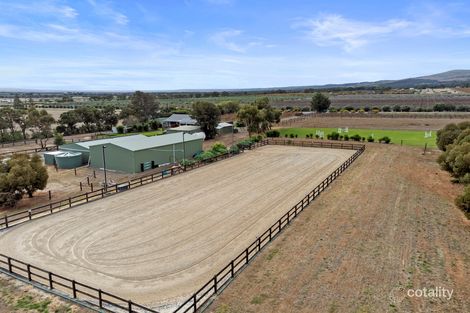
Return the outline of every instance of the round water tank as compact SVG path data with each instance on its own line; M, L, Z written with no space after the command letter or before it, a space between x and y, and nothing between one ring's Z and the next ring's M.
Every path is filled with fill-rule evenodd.
M82 165L82 153L80 152L64 152L64 153L56 155L55 158L56 163L59 169L70 169L74 168L79 167Z

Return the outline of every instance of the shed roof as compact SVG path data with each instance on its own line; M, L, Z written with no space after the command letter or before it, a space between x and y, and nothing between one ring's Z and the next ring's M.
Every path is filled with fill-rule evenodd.
M225 122L221 122L217 125L216 129L219 129L227 127L233 127L233 124L232 124Z
M189 125L186 125L182 126L170 128L167 130L184 131L192 131L199 130L200 128L200 126Z
M193 125L197 123L197 121L191 118L191 116L187 114L173 114L164 121L166 122L177 122L181 124L189 124Z
M138 135L125 136L113 138L109 138L89 141L80 142L76 142L71 144L67 144L62 146L60 146L60 149L66 150L67 149L74 145L78 146L84 149L85 150L89 150L90 146L106 144L111 143L121 143L132 142L137 140L141 140L144 138L149 138L145 136L140 134L136 134Z
M192 134L187 134L180 132L181 133L176 133L164 135L156 136L149 137L143 136L145 138L139 138L138 140L134 140L126 142L118 141L109 143L131 151L136 151L149 149L157 147L166 146L176 144L183 142L183 134L184 136L184 141L187 142L197 140L205 140L205 136L204 132Z

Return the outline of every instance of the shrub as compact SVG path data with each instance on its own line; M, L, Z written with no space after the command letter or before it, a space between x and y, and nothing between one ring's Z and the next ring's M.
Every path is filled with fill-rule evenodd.
M357 134L350 136L349 138L354 141L359 141L361 140L361 136L360 136Z
M371 136L370 135L367 139L368 142L374 142L375 141L373 137Z
M470 216L470 185L467 185L464 189L464 190L463 194L457 197L455 201L456 205L461 209L464 211L467 216Z
M273 138L276 137L280 137L280 132L277 130L271 130L266 132L266 136L269 137Z
M212 146L210 151L214 153L216 155L220 155L228 153L228 151L225 145L219 142L217 142Z
M289 136L290 138L294 138L294 134L291 133Z
M309 139L310 137L310 135L308 134L306 134L306 138Z
M295 138L298 138L298 134L295 134Z
M288 134L283 135L286 137L284 138L288 138Z
M365 137L361 137L361 139L363 142L367 139Z
M388 144L392 141L391 140L388 136L385 136L379 139L377 140L382 143Z
M240 153L240 150L238 146L236 145L234 145L230 147L229 152L233 154L237 154Z
M349 141L349 137L347 134L343 136L343 138L345 141Z
M313 133L311 133L309 134L311 139L313 139L314 136Z
M120 125L116 127L117 131L119 134L123 134L124 132L124 126Z
M149 125L152 130L157 130L162 127L162 123L161 125L160 121L156 120L152 120L151 122L150 120L150 125Z
M204 161L215 157L216 156L213 152L209 150L210 151L204 151L200 153L195 156L195 159L199 161Z
M142 130L146 132L149 131L149 125L147 124L143 124L142 129Z
M315 134L315 138L318 139L321 137L317 134L316 136Z
M65 144L65 140L63 134L58 132L55 132L54 137L54 143L57 147L58 146Z
M329 138L328 139L334 140L338 140L340 136L341 135L337 132L331 132L333 133L329 134Z

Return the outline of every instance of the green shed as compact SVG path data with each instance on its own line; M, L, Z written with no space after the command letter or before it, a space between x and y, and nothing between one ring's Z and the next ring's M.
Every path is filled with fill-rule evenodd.
M103 168L103 151L106 163L106 169L109 170L131 173L137 173L160 166L180 161L185 158L189 159L202 150L202 147L205 137L204 133L188 134L179 132L177 133L151 137L141 136L136 136L120 137L124 140L118 140L98 143L89 146L90 160L90 166L99 169Z

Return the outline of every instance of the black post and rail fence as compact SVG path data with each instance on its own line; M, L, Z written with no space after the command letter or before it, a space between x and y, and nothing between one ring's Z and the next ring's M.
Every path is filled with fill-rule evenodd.
M225 288L247 265L256 255L284 229L343 172L365 151L365 145L360 144L331 142L307 140L296 140L269 138L252 145L249 149L269 145L285 145L356 150L357 151L270 227L204 285L177 308L173 313L190 312L195 312L208 304L211 299ZM107 311L112 312L147 313L145 312L158 313L154 310L90 286L15 259L0 253L0 271L40 285L50 290L55 290L59 296L70 297ZM109 187L107 192L103 188L74 197L47 205L6 216L0 224L0 230L8 228L40 217L58 212L91 201L103 198L107 195L118 193L123 184L119 184ZM158 174L154 174L125 183L126 190L160 180L181 173L182 169L176 169ZM185 169L189 171L214 162L232 157L232 154L224 154L209 160L194 163Z

